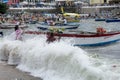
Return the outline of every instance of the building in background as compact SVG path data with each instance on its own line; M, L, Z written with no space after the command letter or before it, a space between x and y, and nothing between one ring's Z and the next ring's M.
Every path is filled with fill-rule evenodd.
M120 0L109 0L109 3L112 4L120 4Z
M79 1L86 3L89 3L91 1L89 0L76 0Z
M109 3L109 0L90 0L90 2L91 6L93 4L100 4Z
M19 4L20 0L8 0L7 4L10 5L15 5Z

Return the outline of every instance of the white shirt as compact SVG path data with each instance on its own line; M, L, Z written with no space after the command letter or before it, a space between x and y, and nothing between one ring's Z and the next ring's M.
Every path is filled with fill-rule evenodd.
M67 25L67 20L66 19L63 20L65 25L66 23Z
M19 25L20 24L19 20L17 23L16 21L16 25Z

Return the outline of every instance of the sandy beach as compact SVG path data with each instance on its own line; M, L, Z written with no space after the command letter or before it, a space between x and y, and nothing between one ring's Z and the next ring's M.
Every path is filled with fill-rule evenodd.
M11 66L7 64L4 62L0 62L0 80L42 80L42 79L31 76L29 73L23 72L17 69L16 70L16 66Z

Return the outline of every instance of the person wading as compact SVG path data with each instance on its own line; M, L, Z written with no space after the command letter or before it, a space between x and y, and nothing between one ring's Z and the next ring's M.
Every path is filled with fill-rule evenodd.
M16 37L15 35L15 40L21 40L22 42L22 38L23 30L20 29L18 25L16 25L15 27L15 31Z
M56 40L56 39L53 32L51 32L47 34L47 41L48 43L53 42Z

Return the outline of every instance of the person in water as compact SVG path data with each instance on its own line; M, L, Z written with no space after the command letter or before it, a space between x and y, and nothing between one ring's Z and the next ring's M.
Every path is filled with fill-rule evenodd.
M62 33L63 33L62 29L55 29L57 30L51 29L49 33L47 35L47 41L48 43L52 42L56 41L54 40L60 41ZM57 36L59 37L55 37L55 34L59 35Z
M22 40L22 36L23 32L19 27L17 24L15 27L15 33L16 35L15 40Z
M47 34L47 41L48 43L53 42L56 40L56 39L53 32L51 32Z

